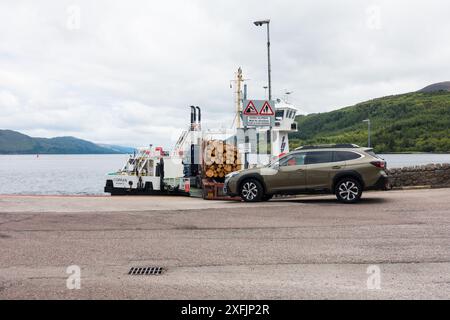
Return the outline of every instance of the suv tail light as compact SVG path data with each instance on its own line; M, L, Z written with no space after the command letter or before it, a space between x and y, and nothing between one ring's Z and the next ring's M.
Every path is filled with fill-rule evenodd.
M375 161L369 162L373 165L381 169L385 169L386 167L386 163L387 162L383 161L379 160L381 161Z

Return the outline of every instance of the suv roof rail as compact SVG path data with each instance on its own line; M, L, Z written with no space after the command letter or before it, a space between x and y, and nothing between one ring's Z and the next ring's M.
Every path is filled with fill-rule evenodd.
M335 144L317 145L309 145L301 146L295 149L296 150L304 150L317 149L336 148L360 148L359 146L355 144L346 143L343 143L339 144Z

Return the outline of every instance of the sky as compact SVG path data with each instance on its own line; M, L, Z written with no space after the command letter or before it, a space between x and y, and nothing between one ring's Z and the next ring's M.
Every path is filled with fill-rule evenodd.
M42 137L73 136L96 142L130 146L157 145L172 146L182 130L188 128L191 104L201 106L204 128L231 128L234 112L234 89L229 86L238 68L242 67L248 88L248 98L264 99L267 82L266 28L254 26L252 22L261 19L270 19L273 97L284 99L287 91L293 92L288 99L304 113L326 112L377 97L414 91L432 83L450 80L450 18L450 2L442 0L414 1L398 0L394 1L334 0L308 1L243 1L187 0L158 1L148 0L46 1L0 0L0 128L16 130L29 135Z

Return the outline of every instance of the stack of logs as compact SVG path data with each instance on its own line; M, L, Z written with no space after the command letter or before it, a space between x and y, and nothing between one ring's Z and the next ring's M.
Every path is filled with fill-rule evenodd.
M237 148L233 145L227 144L220 140L210 140L205 143L204 163L205 165L204 170L206 177L211 178L222 178L229 173L236 171L241 169L241 161L239 153Z

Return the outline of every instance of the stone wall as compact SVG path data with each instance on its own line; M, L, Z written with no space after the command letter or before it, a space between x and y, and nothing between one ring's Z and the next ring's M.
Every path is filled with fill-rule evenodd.
M395 188L407 186L420 186L443 187L450 187L450 163L444 164L431 164L418 166L389 169L388 172L390 176L392 186Z

